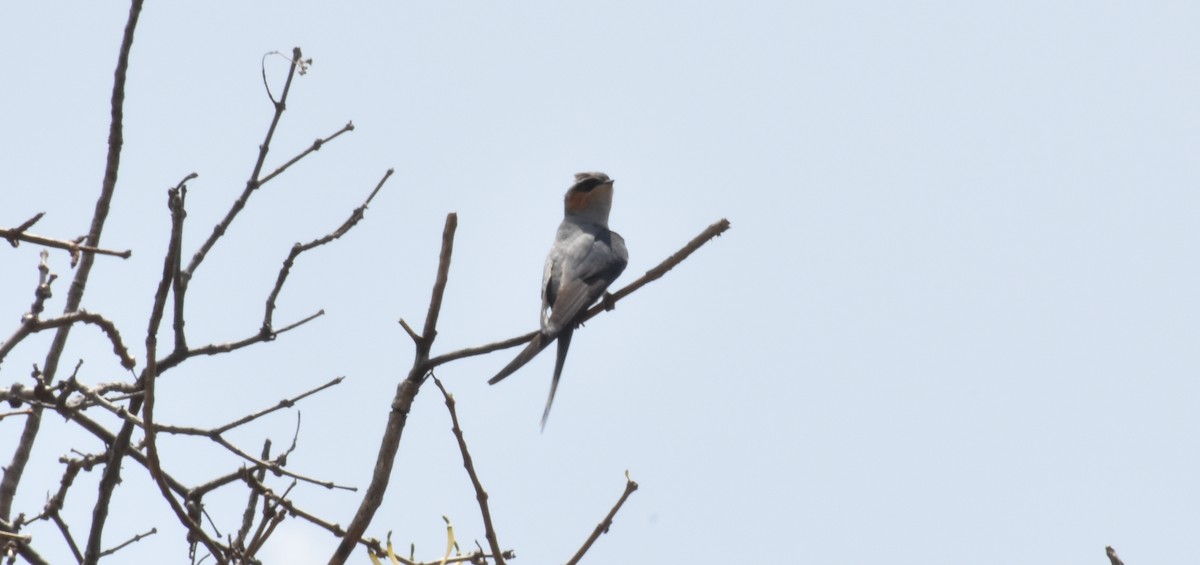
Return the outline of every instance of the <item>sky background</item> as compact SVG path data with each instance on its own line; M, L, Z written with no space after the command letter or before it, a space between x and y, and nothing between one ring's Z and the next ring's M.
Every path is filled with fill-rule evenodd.
M1108 543L1131 565L1194 562L1200 521L1200 226L1200 33L1200 6L1190 1L863 2L148 2L137 30L127 88L125 151L103 246L134 251L132 259L97 258L83 306L115 321L139 360L169 226L165 191L192 171L184 249L189 258L243 188L272 113L259 70L263 53L300 46L315 65L296 80L266 168L271 169L352 119L356 127L259 191L192 280L187 317L190 344L234 341L257 331L266 295L290 246L336 229L390 166L396 173L350 235L300 258L278 303L277 326L325 309L327 315L272 342L221 357L192 360L159 380L158 420L179 425L218 425L344 374L346 382L297 406L303 417L290 470L365 488L396 383L410 367L413 347L396 320L423 323L445 215L457 211L459 227L435 354L506 338L537 327L541 270L573 172L601 169L617 180L611 226L625 237L632 259L618 286L636 278L723 216L734 228L576 334L548 429L537 431L554 361L545 354L499 386L485 384L513 351L452 363L437 371L452 392L504 546L532 565L568 560L621 493L626 469L641 485L584 563L718 563L745 559L840 564L1101 564ZM44 210L34 233L66 238L86 233L103 173L112 75L128 4L7 2L0 11L5 88L0 88L0 225L11 227ZM440 395L430 384L417 397L385 502L367 534L416 544L419 559L440 558L447 515L466 550L484 531ZM128 462L107 529L108 547L157 525L161 533L122 551L112 562L186 562L181 532L139 466ZM103 446L48 413L15 509L35 515L61 476L60 455ZM14 329L33 298L39 249L0 248L0 319ZM162 438L167 470L191 485L234 469L240 461L202 440ZM337 540L305 522L289 519L261 555L267 563L324 563ZM87 359L78 377L88 383L126 379L99 331L74 330L62 367ZM300 484L291 494L297 506L345 525L360 495ZM249 451L291 441L295 412L273 415L229 435ZM49 332L26 341L0 365L0 383L25 382L49 344ZM86 535L98 471L79 478L64 510L77 536ZM236 528L245 498L239 493L207 500L223 534ZM42 522L26 530L52 562L71 561L54 527ZM50 253L59 279L48 312L61 311L71 273L65 253ZM0 420L0 464L7 464L23 421ZM288 62L271 56L266 77L278 90Z

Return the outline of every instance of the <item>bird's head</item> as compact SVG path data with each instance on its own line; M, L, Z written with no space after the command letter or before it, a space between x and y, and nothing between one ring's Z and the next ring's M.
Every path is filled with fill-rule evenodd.
M611 209L614 181L605 174L598 172L584 172L575 175L575 183L567 192L564 198L564 209L566 217L573 217L607 227L609 213Z

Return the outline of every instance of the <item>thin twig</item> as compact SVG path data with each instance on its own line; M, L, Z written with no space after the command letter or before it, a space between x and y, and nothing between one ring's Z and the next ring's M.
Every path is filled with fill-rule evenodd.
M354 126L352 122L348 122L340 130L325 138L320 138L316 140L306 149L292 158L276 169L262 178L257 185L260 187L284 172L293 165L311 153L320 150L322 146L343 134L355 130Z
M213 429L210 433L220 434L278 410L293 407L295 403L307 397L342 383L345 377L339 376L326 383L291 398L287 399L281 400L274 406L259 411ZM266 459L265 455L262 459Z
M535 330L532 332L497 342L477 347L466 348L432 358L427 365L431 368L435 368L445 363L460 359L484 354L517 346L528 342L541 332Z
M223 236L238 214L244 207L250 196L261 184L259 179L275 132L285 108L292 82L302 57L300 48L296 46L293 50L292 61L280 100L274 102L275 111L263 142L260 146L255 165L243 191L222 220L214 227L213 231L193 257L182 275L185 289L198 268L217 241Z
M125 547L157 533L157 528L152 528L152 529L144 533L136 535L130 539L112 548L105 550L100 553L100 556L105 556L110 555L124 548Z
M427 357L429 349L437 333L437 324L448 279L448 275L453 248L453 240L457 225L457 215L452 213L447 215L446 223L444 228L441 252L439 258L439 266L425 322L424 330L422 336L424 340L424 356Z
M0 228L0 238L7 239L14 247L21 241L52 248L63 249L74 255L81 253L114 256L128 259L132 254L131 250L116 251L83 244L75 241L56 239L25 232L23 227L8 229Z
M442 393L452 421L452 430L456 438L463 459L463 463L475 490L485 529L485 535L496 561L497 565L505 565L505 561L502 555L502 551L494 527L488 504L488 495L479 479L467 446L464 435L458 420L453 396L449 394L439 379L433 375L434 383Z
M255 344L272 340L279 335L305 324L325 314L324 309L270 333L265 333L261 331L247 338L235 342L220 344L211 344L187 350L186 352L174 352L158 362L158 371L160 375L167 370L176 366L189 358L202 355L214 355L231 352Z
M175 258L172 276L173 316L174 351L178 352L187 351L185 328L185 295L186 291L181 271L182 253L177 251ZM192 172L179 181L175 188L179 195L179 228L182 242L182 232L183 222L186 217L186 208L187 182L198 177L197 173Z
M331 489L357 491L356 487L347 486L306 476L286 469L280 463L260 459L244 451L224 438L219 431L188 427L159 424L154 425L155 434L164 433L205 437L241 458L257 467L263 467L277 474L291 477L301 481ZM97 395L86 387L80 385L76 388L97 405L120 417L128 424L145 430L146 422L132 414L130 410L122 408ZM268 412L279 408L277 406L268 410Z
M415 331L402 317L399 321L399 323L405 331L414 342L414 344L419 344L422 340L422 336Z
M83 561L83 556L79 549L77 544L70 532L68 526L62 518L60 513L56 511L49 518L58 528L77 562Z
M121 361L122 367L131 368L136 365L136 361L129 353L121 338L120 333L112 322L100 315L82 310L78 310L55 318L42 320L34 318L27 319L14 333L8 340L0 344L0 362L21 341L33 333L37 333L48 329L61 328L80 323L95 325L103 331L109 339L113 346L113 351Z
M278 275L277 280L265 303L265 309L262 327L262 332L271 333L274 311L277 299L296 259L300 254L340 238L356 225L364 216L365 211L372 200L393 173L393 169L388 169L364 202L352 212L349 218L337 229L322 237L305 244L296 243L283 263Z
M16 232L24 232L34 225L44 217L45 211L39 212L12 230ZM17 242L10 242L15 247Z
M626 476L627 481L624 492L604 519L598 525L577 552L567 563L567 565L576 565L579 561L601 535L607 532L612 525L613 519L630 495L637 490L639 485L630 478L627 471Z
M25 415L31 415L35 412L31 409L23 409L2 413L0 413L0 421L7 417Z

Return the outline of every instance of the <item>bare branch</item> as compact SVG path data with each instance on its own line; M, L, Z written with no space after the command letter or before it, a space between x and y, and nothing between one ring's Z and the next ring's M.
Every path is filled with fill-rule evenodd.
M0 526L0 538L14 540L26 544L32 541L32 536L27 534L20 534L11 532L8 527Z
M76 411L60 410L59 413L77 423L85 430L97 437L107 445L113 445L119 437L113 433L85 415ZM188 489L170 475L164 472L164 476L173 491L183 497L188 494ZM131 450L126 454L142 466L148 469L148 463L144 455L136 450ZM95 456L102 462L107 463L110 453L106 453Z
M0 238L6 239L13 247L17 247L21 241L52 248L62 249L67 251L76 259L80 253L97 254L120 257L126 259L132 255L131 250L117 251L105 249L75 241L58 239L37 235L25 232L29 228L44 216L45 212L41 212L15 228L8 229L0 228Z
M101 557L113 554L127 546L137 542L144 538L148 537L157 533L157 528L153 528L145 533L135 535L134 537L112 548L105 550L100 553Z
M118 55L114 76L111 100L111 115L106 162L100 195L97 199L91 225L83 245L98 248L116 186L123 142L123 113L129 56L143 0L132 0ZM3 477L0 481L0 519L8 519L13 500L40 428L40 415L36 414L26 420L22 434L9 465L4 467ZM71 313L79 309L96 253L83 253L67 296L64 312ZM68 324L57 330L44 364L44 379L47 384L52 383L71 328ZM94 565L99 549L99 537L107 511L97 509L94 515L93 530L96 536L94 550L90 546L88 565ZM98 501L107 506L108 500Z
M235 342L220 344L211 344L195 348L182 353L174 352L158 362L159 374L178 365L189 358L201 355L214 355L231 352L254 344L273 340L277 336L307 323L325 314L323 309L311 315L285 327L270 333L259 332L254 335Z
M316 140L306 149L261 179L258 184L260 187L284 172L290 167L311 153L320 150L322 146L343 134L355 130L353 122L349 122L333 134L325 138Z
M437 324L442 304L444 293L448 280L448 274L453 248L453 240L457 225L457 215L453 213L447 215L443 236L438 270L428 310L422 335L424 342L424 354L426 358L437 332Z
M256 163L243 191L222 220L214 228L212 233L193 257L182 275L185 289L199 266L216 243L225 233L236 217L245 206L250 196L261 184L259 178L274 135L282 115L286 108L286 103L292 82L302 58L300 47L295 47L293 51L292 61L280 100L274 101L275 111L263 142L260 146Z
M95 465L103 461L101 456L88 455L78 459L60 459L66 466L58 491L47 502L41 514L24 521L28 523L43 519L50 520L56 525L77 562L83 561L83 556L65 521L61 518L61 510L65 503L66 494L80 470L85 469L89 470Z
M452 256L453 240L457 225L457 215L452 213L447 215L444 230L437 274L423 334L417 343L414 362L406 378L399 383L392 403L371 481L341 543L329 561L331 565L344 564L367 528L382 501L387 489L404 427L414 399L427 373L428 355L436 334L436 325L448 276Z
M351 213L350 217L338 228L329 234L305 244L298 243L294 245L279 272L276 283L266 301L262 328L264 332L271 332L273 315L277 299L296 259L300 254L340 238L356 225L364 216L365 210L384 184L393 173L393 169L388 169L365 201Z
M29 546L27 541L16 540L15 547L16 554L20 556L31 565L49 565L49 562L41 556ZM8 533L6 523L0 519L0 538L2 538ZM9 556L9 564L15 563L15 558Z
M70 532L68 526L61 516L60 512L56 512L48 518L55 523L71 551L77 562L83 561L83 556L79 549L77 544Z
M448 362L460 359L484 354L517 346L531 341L539 332L535 331L512 338L477 347L467 348L438 356L431 359L428 364L431 369Z
M263 517L253 538L247 547L246 556L252 556L256 554L282 521L287 517L287 513L279 511L280 507L278 502L268 500L264 502ZM297 484L294 480L280 497L285 499ZM254 497L259 494L253 489L249 489ZM263 478L263 474L260 470L258 478L260 482Z
M452 421L452 430L457 440L463 460L464 466L475 490L485 529L485 535L496 561L497 565L506 565L495 531L488 504L488 496L479 479L465 441L464 435L457 417L453 396L449 394L439 379L434 375L434 382L443 395Z
M257 467L262 467L268 469L274 473L291 477L301 481L321 486L330 489L357 491L356 487L342 485L329 481L324 481L303 475L284 468L281 463L259 459L241 449L227 440L216 430L208 430L190 427L154 424L154 434L163 433L204 437L223 447L227 450ZM77 389L96 404L121 418L128 424L146 430L146 422L133 415L130 410L119 407L97 395L86 387L77 384ZM269 409L274 410L279 407Z
M627 470L626 475L627 482L625 489L622 495L604 519L596 528L572 558L567 563L567 565L576 565L598 538L602 534L607 532L611 526L614 518L617 513L631 494L638 489L638 484L630 479Z
M422 336L415 331L402 317L399 321L399 323L405 331L414 342L414 344L418 344L423 340Z
M31 318L35 319L39 318L45 307L45 303L52 295L52 283L57 279L57 275L50 272L48 261L49 254L44 249L40 254L40 259L38 267L39 275L39 282L35 290L35 298L31 306L30 310L23 319L23 322Z
M45 320L33 319L27 319L6 342L0 343L0 362L21 341L29 335L49 329L66 327L76 323L84 323L94 325L101 329L109 339L113 346L113 350L121 362L122 366L129 368L135 367L136 361L129 353L121 338L120 333L112 322L100 315L81 310L79 310L62 316Z
M722 219L708 227L682 248L655 267L647 271L643 276L608 296L598 304L590 309L585 316L581 319L581 323L590 320L604 311L613 309L616 302L636 291L647 284L660 278L706 243L722 234L730 228L730 222L726 219Z
M187 351L185 328L185 302L184 298L186 291L181 272L182 250L176 248L172 275L173 315L174 351L178 352ZM199 176L193 171L176 184L175 191L179 194L178 219L172 214L172 221L179 223L180 238L176 245L181 245L183 221L186 217L186 208L187 182Z
M155 391L158 374L156 362L157 352L157 336L165 310L168 294L178 277L181 252L185 194L182 183L168 192L168 205L171 212L171 230L161 279L155 294L146 336L147 366L139 380L144 387L143 408L145 448L151 476L158 487L163 498L179 520L189 531L188 539L202 542L218 563L226 563L225 550L207 535L200 523L192 518L182 504L172 493L163 475L157 447L157 435L154 424Z
M24 232L34 225L44 217L45 211L39 212L12 230L16 232ZM9 243L16 247L17 243L12 241Z
M607 310L612 310L616 302L661 277L710 240L720 235L730 227L728 220L722 219L708 227L682 248L642 276L611 295L606 295L605 299L591 309L583 316L582 321L587 321ZM523 335L481 346L462 349L435 357L429 360L425 367L432 369L445 363L459 359L488 353L521 345L532 340L540 332L534 331Z
M254 511L256 507L259 496L258 492L253 489L249 489L250 491L247 504L243 514L243 521L235 540L233 547L244 548L246 538L253 523ZM271 441L268 439L264 441L261 458L266 461L270 456ZM265 469L258 469L257 481L261 481L265 480Z
M212 433L219 434L252 421L277 410L294 407L295 403L307 397L337 385L341 383L345 377L339 376L328 382L289 399L280 400L276 405L252 414L243 417L219 427L213 429Z
M1110 561L1110 565L1124 565L1122 560L1118 556L1115 550L1112 546L1106 546L1106 553Z
M21 410L17 410L4 413L0 413L0 421L7 417L23 415L31 415L35 412L31 409L23 409Z
M322 528L345 541L347 533L342 527L337 524L326 521L309 512L303 510L297 507L289 500L276 494L248 472L243 471L241 478L252 488L265 497L275 502L287 510L289 514L296 516ZM354 540L354 543L361 544L371 550L382 553L383 549L378 540L370 538L363 538Z

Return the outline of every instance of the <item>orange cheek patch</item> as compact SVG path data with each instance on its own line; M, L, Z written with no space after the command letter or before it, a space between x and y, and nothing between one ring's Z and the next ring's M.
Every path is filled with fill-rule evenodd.
M590 194L586 193L572 193L567 196L566 205L567 209L573 212L578 212L586 209L590 201Z

